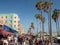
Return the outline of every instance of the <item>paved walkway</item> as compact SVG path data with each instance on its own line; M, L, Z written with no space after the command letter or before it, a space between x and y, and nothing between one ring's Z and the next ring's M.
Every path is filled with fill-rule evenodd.
M60 44L56 43L51 44L54 45L60 45Z
M56 43L52 43L52 45L60 45L60 44ZM49 45L51 45L50 43Z

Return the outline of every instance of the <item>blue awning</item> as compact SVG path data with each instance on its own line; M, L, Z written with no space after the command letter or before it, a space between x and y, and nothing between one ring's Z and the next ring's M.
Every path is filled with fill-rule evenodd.
M11 28L5 25L3 25L3 29L7 31L10 31L11 29Z
M19 33L15 30L13 29L9 31L13 32L11 33L17 34Z
M17 34L19 33L15 30L5 25L3 25L3 29L7 31L11 32L15 34Z

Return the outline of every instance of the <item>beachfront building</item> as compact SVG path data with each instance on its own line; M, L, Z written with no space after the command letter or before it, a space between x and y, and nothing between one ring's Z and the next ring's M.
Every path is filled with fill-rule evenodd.
M18 14L12 13L8 14L0 14L0 25L6 25L19 32L20 33L25 32L20 30L23 30L21 23L20 25L20 20L18 16Z

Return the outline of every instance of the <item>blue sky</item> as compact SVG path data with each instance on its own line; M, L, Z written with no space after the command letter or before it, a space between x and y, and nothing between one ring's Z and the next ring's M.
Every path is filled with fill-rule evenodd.
M36 28L37 26L35 16L34 18L35 15L40 13L41 12L37 10L35 6L36 4L39 0L0 0L0 13L17 13L20 18L20 21L23 26L24 29L27 33L27 31L30 26L31 22L34 22L35 30L36 33ZM46 19L44 20L46 20L44 25L45 27L44 26L45 31L48 31L48 14L43 11L42 14L43 12L43 14ZM55 8L56 8L60 9L60 5L58 4L60 4L59 0L53 0L52 12ZM55 29L56 26L54 21L52 19L52 28L53 32L56 32L56 27ZM38 24L39 28L38 26L40 32L40 24ZM37 22L40 23L40 22L41 21ZM46 0L42 0L44 1Z

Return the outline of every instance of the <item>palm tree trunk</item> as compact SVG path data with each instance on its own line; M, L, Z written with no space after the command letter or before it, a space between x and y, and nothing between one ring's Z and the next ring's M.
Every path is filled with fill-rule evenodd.
M49 38L51 45L52 45L52 32L51 21L51 15L49 15L49 27L48 25L49 29Z
M58 21L59 28L60 26L60 16L60 14L58 18L59 18L58 20L59 22ZM59 29L59 36L60 34L60 28Z
M48 32L48 36L50 32L49 32L49 22L50 24L49 17L49 12L48 15L48 31L49 33Z
M52 31L51 20L51 7L50 10L48 17L49 19L49 36L50 34L49 38L51 45L52 45Z
M38 33L38 19L36 19L37 27L37 35Z
M44 41L44 23L42 21L42 37Z
M57 35L58 37L58 19L56 19L56 27Z
M41 20L42 25L40 25L41 29L41 36L42 38L43 30L43 24ZM42 9L41 11L41 16L42 14ZM43 38L44 40L44 36L43 34Z
M42 22L42 38L44 41L44 22ZM41 11L41 16L42 14L42 9Z
M60 34L60 14L59 16L59 36Z
M57 18L56 20L56 32L58 36L57 25Z
M59 16L58 18L58 37L59 35Z
M40 23L40 33L41 31L41 21ZM41 38L41 32L40 34L40 40Z

